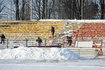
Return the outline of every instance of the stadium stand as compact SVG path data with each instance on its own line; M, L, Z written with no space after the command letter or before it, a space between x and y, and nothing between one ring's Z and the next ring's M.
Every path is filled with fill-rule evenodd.
M83 24L81 28L76 32L75 31L74 36L83 37L105 37L105 23L85 23L87 24Z
M84 40L82 41L87 40L93 40L94 43L99 44L102 46L105 46L105 41L104 43L105 37L105 23L84 23L86 24L82 24L82 25L77 31L73 32L73 36L78 40Z
M13 22L9 21L1 21L0 24L0 34L4 34L5 35L7 39L12 40L19 40L19 39L23 40L27 38L28 39L34 39L38 37L39 35L39 37L48 39L51 34L50 29L51 31L51 26L54 26L56 30L55 34L57 37L58 34L65 25L66 22L64 21L11 21Z

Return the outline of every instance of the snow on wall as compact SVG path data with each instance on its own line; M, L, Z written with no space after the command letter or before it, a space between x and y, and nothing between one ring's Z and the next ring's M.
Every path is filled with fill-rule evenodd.
M77 23L105 23L105 20L68 20L68 22Z
M82 59L86 59L84 58L83 58L73 52L69 49L67 48L62 48L64 49L60 48L44 48L30 47L31 48L23 47L18 47L20 48L10 49L1 49L0 52L0 59L27 59L42 60L67 60Z
M75 20L65 19L42 19L38 20L38 21L66 21L74 23L105 23L105 20L101 20L97 19L98 20L94 19L96 20L86 20L88 19L81 20L73 19ZM37 21L37 20L30 20L33 21Z

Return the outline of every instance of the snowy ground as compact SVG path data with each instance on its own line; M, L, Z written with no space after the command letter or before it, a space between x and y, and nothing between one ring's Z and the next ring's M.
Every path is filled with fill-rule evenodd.
M63 61L42 61L28 60L0 60L0 70L105 70L105 63L104 65L105 61L103 60L77 60Z
M20 47L19 48L11 49L1 49L0 52L0 70L85 70L83 69L88 70L105 70L105 60L104 58L102 59L89 58L85 58L81 57L73 52L69 49L65 48L61 49L63 48L36 48L38 47L34 48Z

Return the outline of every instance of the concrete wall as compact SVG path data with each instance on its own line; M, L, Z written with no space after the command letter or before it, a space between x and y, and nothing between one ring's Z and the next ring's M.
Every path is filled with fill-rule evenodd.
M105 48L102 48L103 54L104 57L105 55Z

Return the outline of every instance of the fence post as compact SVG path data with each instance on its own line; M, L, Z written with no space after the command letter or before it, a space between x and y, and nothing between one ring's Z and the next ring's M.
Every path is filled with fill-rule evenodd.
M8 38L7 41L7 48L9 48L8 43Z
M45 40L45 48L46 46L46 38Z
M28 39L26 39L26 47L28 47Z

